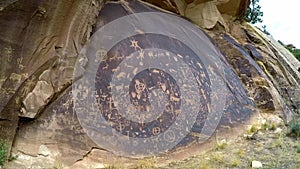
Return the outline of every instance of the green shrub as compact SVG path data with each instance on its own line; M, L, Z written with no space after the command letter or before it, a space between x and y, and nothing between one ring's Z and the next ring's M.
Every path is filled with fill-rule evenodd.
M293 49L289 47L286 47L296 58L297 59L300 61L300 49L295 49L297 48Z
M259 0L251 0L249 6L246 11L246 13L244 17L244 19L248 22L252 24L259 23L263 21L262 19L263 13L261 10L261 6L259 4Z
M289 125L289 135L296 136L296 137L300 137L300 122L295 122L290 124Z
M0 166L3 166L4 162L5 162L8 151L8 145L5 141L1 140L0 141Z

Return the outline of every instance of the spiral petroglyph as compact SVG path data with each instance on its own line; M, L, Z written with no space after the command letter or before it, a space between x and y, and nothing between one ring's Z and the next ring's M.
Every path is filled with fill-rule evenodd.
M188 21L173 15L160 12L143 12L124 16L107 23L95 32L91 40L80 53L74 77L81 77L73 84L73 91L74 105L79 121L91 139L101 147L120 155L131 157L143 157L164 153L195 141L200 143L205 141L213 134L217 127L226 107L228 90L224 78L226 74L220 52L211 42L205 33ZM190 133L198 133L202 137L193 137ZM82 66L82 60L87 62Z

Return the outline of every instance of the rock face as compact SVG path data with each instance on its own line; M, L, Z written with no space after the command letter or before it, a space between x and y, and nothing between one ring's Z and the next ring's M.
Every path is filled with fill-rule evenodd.
M207 2L215 4L221 14L228 15L234 17L243 17L246 10L250 2L249 0L214 0L216 1L208 0L145 0L145 1L150 3L167 10L170 11L183 15L185 15L187 8L190 8L187 6L196 6L199 4L206 4ZM206 9L204 10L208 10L210 9Z
M217 23L221 23L225 28L228 28L223 18L224 17L232 19L243 18L246 10L250 2L249 0L161 0L145 0L145 1L160 7L169 11L171 11L186 17L190 19L195 23L203 28L210 29L214 27Z
M7 164L9 168L23 168L27 167L38 168L47 168L59 165L63 165L72 168L103 167L107 164L122 163L126 166L134 165L138 160L118 156L95 143L89 136L78 119L74 107L72 85L77 79L73 75L75 64L83 47L89 40L92 35L106 23L119 17L142 9L150 11L162 11L151 5L136 1L106 2L99 0L40 1L36 0L6 0L0 3L0 138L10 143L12 155L18 155L18 159ZM153 1L149 2L157 6L186 17L201 27L211 38L206 40L216 44L224 55L220 55L225 65L228 76L220 78L226 82L226 88L230 91L227 111L220 120L219 129L228 131L232 128L249 121L256 114L246 113L248 109L254 112L258 111L279 114L283 116L285 121L290 121L296 113L300 113L300 73L296 70L300 68L300 63L283 47L258 29L240 21L232 21L243 16L249 0L222 0L218 1L198 0L194 1L190 0ZM109 7L116 9L115 18L109 18L102 12ZM197 132L192 132L186 138L189 143L200 137ZM179 150L168 157L182 157ZM162 156L160 161L166 161L166 157ZM233 110L242 109L237 113ZM86 60L81 60L84 65ZM198 147L192 144L192 148ZM138 7L133 8L132 4Z
M86 42L89 37L94 21L103 2L101 1L67 1L63 2L57 1L34 1L36 0L24 1L1 1L0 14L1 33L0 34L0 70L0 132L0 138L11 144L15 137L17 127L21 125L23 120L37 118L44 112L48 105L54 101L71 83L73 72L73 66L81 46ZM37 155L34 147L41 146L32 144L33 146L27 147L30 152L24 150L24 154L32 154ZM31 128L26 131L33 131ZM34 132L30 134L35 136Z
M204 32L186 20L166 14L161 13L150 13L159 11L144 4L129 0L125 7L123 3L107 3L101 10L94 29L93 37L86 48L87 50L79 60L88 59L93 61L94 52L108 51L106 56L98 59L102 62L96 64L86 63L83 69L80 63L76 68L75 75L79 69L89 70L83 77L73 84L73 90L75 94L74 103L78 118L82 126L98 145L119 155L133 157L141 157L163 153L168 149L174 151L198 141L197 135L207 136L217 128L230 128L247 122L254 113L255 105L249 98L237 76L227 62L225 58ZM130 38L124 37L110 49L103 48L110 39L102 36L119 38L118 32L126 32ZM97 104L91 104L94 91L96 94ZM195 48L185 44L198 43L202 45ZM134 31L131 36L131 30L143 30L140 34L135 35ZM98 117L99 108L104 119ZM184 36L179 36L185 31L191 31ZM173 33L162 32L166 28ZM142 24L131 26L136 21ZM171 38L172 34L176 33L177 38ZM186 38L194 36L200 37L194 39ZM134 14L132 21L129 14ZM177 130L178 126L185 130ZM220 116L219 111L225 112ZM158 139L160 146L156 146ZM90 107L99 107L94 110ZM121 22L123 17L126 22ZM95 78L93 73L88 72L96 72ZM115 136L116 130L119 135ZM200 92L200 97L196 94ZM153 23L152 27L148 24ZM101 34L103 29L105 33ZM188 34L194 32L197 34Z

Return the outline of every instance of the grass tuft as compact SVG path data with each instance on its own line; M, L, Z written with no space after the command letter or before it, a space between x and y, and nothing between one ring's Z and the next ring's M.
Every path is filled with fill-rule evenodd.
M151 169L155 168L156 160L151 158L152 159L147 159L139 160L138 162L138 166L135 168L133 169Z
M289 134L292 136L300 137L300 122L294 122L295 123L291 123L289 126Z
M0 140L0 166L3 166L5 161L6 161L6 158L8 151L9 146L8 145L4 140Z
M300 153L300 144L297 148L297 153Z

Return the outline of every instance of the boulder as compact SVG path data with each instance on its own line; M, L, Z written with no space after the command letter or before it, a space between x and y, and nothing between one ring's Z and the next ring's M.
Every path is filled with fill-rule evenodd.
M251 164L252 168L262 168L263 166L261 162L259 161L252 161L252 166Z
M206 53L216 54L207 59L211 61L205 63L213 65L213 60L217 55L219 63L213 66L203 65L208 67L210 73L220 77L210 82L222 82L227 93L217 89L214 93L209 90L199 90L202 94L201 109L209 111L219 105L210 105L208 96L214 98L217 94L226 100L223 114L220 119L210 116L210 123L204 123L206 118L199 116L191 132L187 134L177 147L161 155L158 159L159 164L169 163L174 159L178 160L198 153L210 146L210 141L206 144L194 143L214 133L199 133L205 124L211 128L216 120L221 123L215 128L222 134L228 134L234 139L237 133L234 129L253 122L253 118L260 112L283 116L285 122L291 121L296 113L299 113L300 83L300 63L283 47L260 30L239 20L234 19L242 18L250 0L217 0L213 1L205 0L165 0L161 1L147 0L152 4L136 1L105 2L101 0L40 1L36 0L7 0L0 3L0 138L6 140L10 146L10 152L14 155L18 155L17 159L8 163L7 168L47 168L55 166L64 166L72 168L103 168L110 164L121 163L128 167L135 166L140 160L126 157L120 157L118 153L104 148L91 139L94 132L105 139L105 134L99 135L100 128L85 128L79 119L88 115L78 113L74 109L74 95L87 94L83 91L73 94L72 87L82 76L73 76L76 60L85 71L92 59L82 55L81 51L98 29L122 16L142 11L168 13L176 13L188 18L185 22L191 21L201 27L201 38L207 41L203 43L195 43L190 46L201 49L205 45L213 51L202 50ZM180 52L181 46L185 41L175 41L167 37L168 43L162 43L164 39L150 45L173 45L175 51ZM98 124L99 116L93 115L86 118L90 124ZM131 50L141 48L138 41L131 41ZM115 129L106 132L115 134L118 129L124 129L122 125L112 125ZM163 140L172 140L175 136L171 133L166 133ZM252 161L252 167L262 168L261 162ZM131 85L136 89L146 89L140 81L140 85ZM282 124L282 119L272 119L271 123ZM161 89L168 94L167 90L169 86L161 84ZM113 51L120 51L125 47L120 44ZM110 54L106 61L113 60L117 62L115 57ZM107 55L106 51L98 51L97 56ZM156 128L150 132L159 134L161 128ZM188 56L177 55L186 58L191 65L196 60L188 60ZM121 143L115 147L123 147L122 151L128 150ZM172 102L179 101L178 97L172 96ZM99 86L108 83L104 80L98 83ZM220 65L225 66L224 72L220 71ZM199 78L197 83L203 83L203 79ZM143 34L143 30L136 30L139 34ZM149 37L143 45L148 45ZM204 74L198 74L204 78L208 76ZM155 22L149 24L158 27ZM104 11L112 13L107 16ZM168 74L160 72L164 77ZM107 138L106 142L114 142ZM106 68L111 68L103 66L103 73ZM186 130L183 126L177 128ZM161 104L165 98L163 94ZM165 31L172 28L166 27ZM182 31L184 35L189 33Z

